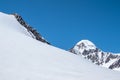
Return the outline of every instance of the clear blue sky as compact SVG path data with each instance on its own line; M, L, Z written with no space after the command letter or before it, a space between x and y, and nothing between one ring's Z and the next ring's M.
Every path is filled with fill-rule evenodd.
M51 43L55 46L67 50L74 46L79 40L86 39L90 40L95 43L98 47L105 51L116 52L120 52L120 0L0 0L0 11L2 12L9 13L13 13L15 12L20 14L25 20L28 23L35 28Z

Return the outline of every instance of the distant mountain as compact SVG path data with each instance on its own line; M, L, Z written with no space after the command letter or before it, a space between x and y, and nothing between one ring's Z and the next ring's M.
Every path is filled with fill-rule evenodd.
M109 52L105 52L96 47L91 41L87 40L82 40L76 44L71 50L70 48L70 52L74 53L75 54L79 55L89 60L93 63L101 66L106 67L110 69L119 70L120 72L120 55L111 53Z

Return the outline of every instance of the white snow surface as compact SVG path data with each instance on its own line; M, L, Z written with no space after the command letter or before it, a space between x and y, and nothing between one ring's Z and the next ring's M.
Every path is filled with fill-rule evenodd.
M83 40L79 41L76 45L80 45L81 47L83 42L84 46L82 46L86 48L86 50L92 49L96 49L96 47L91 41L87 40Z
M78 42L74 47L74 49L75 53L79 53L77 54L84 53L82 52L86 49L87 50L92 49L96 49L96 47L91 41L87 40L82 40ZM81 56L82 56L82 55L81 54Z
M111 70L97 66L84 59L81 57L74 54L58 48L45 44L30 37L25 28L18 23L14 17L14 16L1 13L0 14L0 80L120 80L120 72Z

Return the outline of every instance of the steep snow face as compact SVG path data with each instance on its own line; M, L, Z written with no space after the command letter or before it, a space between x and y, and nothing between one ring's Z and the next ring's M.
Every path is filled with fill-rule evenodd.
M0 26L1 28L4 27L3 29L7 29L10 28L8 29L13 30L22 34L29 36L31 36L25 28L18 23L14 16L2 13L1 11L0 14L0 24L1 22Z
M91 41L87 40L82 40L76 44L70 51L73 53L80 55L85 58L90 60L91 61L95 64L100 65L104 67L106 67L112 69L119 70L120 72L120 55L110 53L104 52L97 48Z
M120 77L120 72L110 70L105 68L99 67L90 63L90 62L84 59L82 59L82 57L76 55L52 46L44 43L32 38L33 37L29 37L29 33L20 25L12 15L8 15L1 13L0 14L0 80L120 80L119 75Z

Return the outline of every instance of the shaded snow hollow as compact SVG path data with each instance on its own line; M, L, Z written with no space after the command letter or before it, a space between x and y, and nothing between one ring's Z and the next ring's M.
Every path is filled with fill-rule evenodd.
M81 57L66 51L47 44L41 42L36 40L31 37L30 36L26 29L18 23L13 15L9 15L2 13L0 13L0 80L120 80L120 72L114 71L104 68L94 65Z

